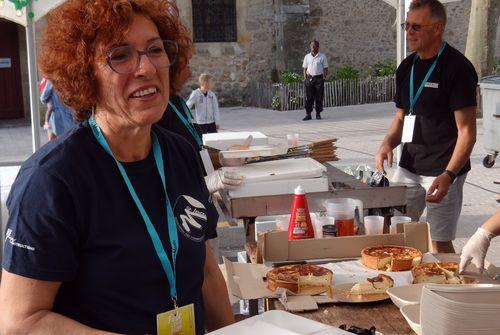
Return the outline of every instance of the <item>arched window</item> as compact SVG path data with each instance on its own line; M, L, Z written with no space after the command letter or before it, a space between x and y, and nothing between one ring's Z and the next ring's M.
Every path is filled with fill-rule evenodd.
M192 0L193 28L194 42L233 42L237 41L236 10L236 0Z

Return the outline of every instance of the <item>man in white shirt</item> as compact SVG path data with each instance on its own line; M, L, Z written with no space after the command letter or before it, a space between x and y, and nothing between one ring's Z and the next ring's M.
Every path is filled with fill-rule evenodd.
M306 114L302 121L307 121L312 119L311 114L313 109L313 105L315 105L316 113L316 119L320 120L323 108L324 86L324 82L328 74L328 63L325 55L319 52L319 41L313 40L310 44L310 48L311 52L304 57L303 66L303 71L306 93L306 100L305 104Z

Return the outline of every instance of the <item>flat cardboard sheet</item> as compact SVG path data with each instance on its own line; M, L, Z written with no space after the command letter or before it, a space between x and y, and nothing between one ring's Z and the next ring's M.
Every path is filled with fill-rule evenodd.
M233 295L234 295L241 299L255 299L267 297L278 297L278 295L268 290L264 280L268 270L263 264L242 263L232 262L227 259L228 258L223 257L226 273L227 284Z

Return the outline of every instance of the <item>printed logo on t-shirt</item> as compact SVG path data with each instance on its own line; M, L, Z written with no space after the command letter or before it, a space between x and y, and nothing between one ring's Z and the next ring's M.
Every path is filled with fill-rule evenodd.
M16 241L16 240L12 235L12 229L8 228L6 232L5 241L16 247L17 247L29 250L30 251L34 251L37 250L33 247L28 245L22 244Z
M201 202L188 195L183 195L178 197L174 206L174 212L176 216L176 221L178 229L184 236L196 242L204 241L204 227L207 221L206 207Z

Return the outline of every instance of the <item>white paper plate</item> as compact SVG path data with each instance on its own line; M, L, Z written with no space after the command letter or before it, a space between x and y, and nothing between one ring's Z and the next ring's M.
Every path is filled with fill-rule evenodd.
M422 288L425 284L416 284L412 285L399 287L393 287L388 290L387 293L393 302L398 308L404 307L402 306L419 304L420 302L422 292Z
M402 314L414 332L418 335L422 335L422 332L420 322L420 304L415 304L417 305L409 305L403 306L400 310Z
M239 322L210 333L210 335L251 335L259 334L262 335L270 334L277 335L303 335L326 330L331 330L328 334L348 335L349 333L337 328L332 327L291 313L279 310L272 310Z

